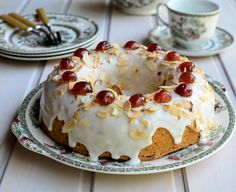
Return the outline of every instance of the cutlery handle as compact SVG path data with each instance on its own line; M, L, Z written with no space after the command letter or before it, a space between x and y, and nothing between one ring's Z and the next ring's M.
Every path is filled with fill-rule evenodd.
M8 24L14 27L16 27L22 30L27 30L29 27L28 26L24 24L12 17L8 15L1 15L0 18Z
M39 18L43 23L43 24L47 24L48 22L48 18L46 14L44 9L43 8L40 8L36 9L37 14Z
M33 27L33 29L36 25L32 22L25 18L16 13L9 13L11 14L7 14L9 15L17 20L30 27Z

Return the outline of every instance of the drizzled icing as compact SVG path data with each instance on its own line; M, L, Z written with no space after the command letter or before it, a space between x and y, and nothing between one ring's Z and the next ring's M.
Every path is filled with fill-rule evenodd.
M207 136L205 133L212 118L214 111L214 96L212 90L204 76L203 72L197 67L193 72L195 77L195 81L192 86L193 94L189 97L182 97L174 92L170 85L166 88L171 90L172 95L172 99L169 103L159 104L152 99L159 82L157 72L161 72L162 75L171 72L177 80L179 73L176 69L180 63L187 60L187 58L181 57L180 61L162 61L166 53L161 51L154 53L147 52L143 45L138 50L128 51L117 45L113 45L113 49L103 52L93 52L84 56L82 60L75 57L71 58L81 67L75 67L74 71L77 75L79 81L89 81L95 91L84 96L77 96L73 95L68 91L69 83L59 83L63 71L55 69L49 76L43 87L43 92L40 104L40 112L43 121L48 128L48 130L52 130L52 123L56 117L60 120L64 121L63 132L68 133L69 147L75 147L77 143L84 144L89 152L90 158L96 160L104 151L109 151L114 159L118 159L122 155L126 155L130 157L129 164L136 164L140 162L138 155L141 149L145 148L152 143L152 137L157 128L163 127L168 130L173 137L176 144L180 143L186 126L189 126L201 133L201 140L204 141ZM111 89L113 85L118 85L124 95L118 95L114 92L116 96L115 101L111 104L107 106L100 106L94 102L97 93L102 90L107 89ZM124 108L124 103L128 101L130 96L135 93L142 93L147 99L145 105L132 109L128 109ZM186 104L191 105L191 108L185 106Z

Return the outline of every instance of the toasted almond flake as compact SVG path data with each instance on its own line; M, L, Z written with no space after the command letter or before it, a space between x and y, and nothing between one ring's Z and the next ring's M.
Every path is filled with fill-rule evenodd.
M74 86L76 82L69 82L68 85L68 89L71 90Z
M202 96L198 98L203 102L203 103L208 101L207 98L207 97Z
M138 74L140 71L138 67L133 67L132 70L133 73Z
M120 89L118 85L112 85L111 89L115 91L117 94L118 95L122 95L121 89Z
M81 103L85 103L84 104L89 102L90 101L90 97L87 95L85 96L81 96L80 99Z
M171 106L168 105L164 105L163 108L164 111L169 112L171 110Z
M136 119L140 117L140 115L141 117L143 113L139 111L140 112L136 112L128 111L130 112L126 112L127 116L132 119Z
M151 113L155 112L159 109L152 107L148 108L146 108L145 111Z
M133 85L123 80L119 80L118 83L119 88L122 90L128 90L132 88L133 86Z
M191 119L191 116L187 113L184 111L182 111L182 114L185 118L190 119Z
M139 128L133 128L129 131L129 135L134 139L141 140L147 139L149 137L149 133L146 131L144 131Z
M83 59L82 59L87 66L91 67L92 63L91 58L87 52L86 51L83 55Z
M68 133L74 129L76 125L76 121L77 122L74 118L72 118L64 124L62 128L62 133Z
M158 88L169 89L173 89L177 87L179 85L170 85L168 86L158 86Z
M147 60L144 62L144 65L151 71L156 71L157 70L157 66L153 61Z
M121 75L128 73L129 69L128 67L119 67L121 68L117 68L118 74Z
M58 81L62 78L61 77L59 74L54 76L51 78L53 81Z
M148 54L147 57L148 60L155 60L157 56L156 52L152 52Z
M125 103L124 101L123 109L124 107L124 111L129 112L131 109L131 102L130 101L126 101Z
M96 115L100 118L103 119L105 119L109 117L109 113L106 111L97 111Z
M130 63L128 59L120 58L119 60L118 58L117 65L117 66L122 67L129 65Z
M170 110L170 114L177 117L179 120L182 116L182 110L178 109L180 108L174 107Z
M89 104L84 106L83 109L86 111L88 111L94 108L95 106L95 105L91 103Z
M64 94L63 90L59 89L60 90L57 90L54 92L55 96L60 97L64 95Z
M83 66L83 64L82 63L78 63L73 70L75 73L79 72Z
M141 122L145 128L150 128L151 126L151 122L146 119L142 119Z
M79 120L80 118L80 111L79 110L75 112L74 117L75 120Z
M79 120L79 125L86 128L90 126L90 124L88 120L89 119L83 118Z

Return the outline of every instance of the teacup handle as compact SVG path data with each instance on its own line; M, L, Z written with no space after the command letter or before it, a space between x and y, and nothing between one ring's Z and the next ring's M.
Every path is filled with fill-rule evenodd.
M169 27L169 24L163 20L160 16L159 9L160 11L160 7L164 6L168 11L168 8L166 4L165 3L161 3L159 4L158 5L156 9L156 20L158 21L159 20L165 25Z

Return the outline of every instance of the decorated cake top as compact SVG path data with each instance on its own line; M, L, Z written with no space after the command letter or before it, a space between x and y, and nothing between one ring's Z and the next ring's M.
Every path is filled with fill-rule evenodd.
M111 152L113 158L118 158L122 155L126 155L131 158L131 162L135 163L139 162L138 155L139 151L152 143L152 137L158 127L166 128L174 138L175 143L180 143L186 126L190 126L193 130L201 132L201 139L204 140L206 136L205 131L211 123L211 119L214 111L214 93L207 81L202 70L185 57L182 57L174 51L164 52L157 44L150 44L147 48L134 41L130 41L122 46L105 41L98 44L95 50L89 51L83 48L79 48L71 58L62 59L49 76L45 83L41 103L41 116L48 129L51 130L53 121L57 116L59 120L64 121L63 132L68 133L70 146L75 147L77 142L85 145L89 152L91 158L96 159L101 154L106 151Z

